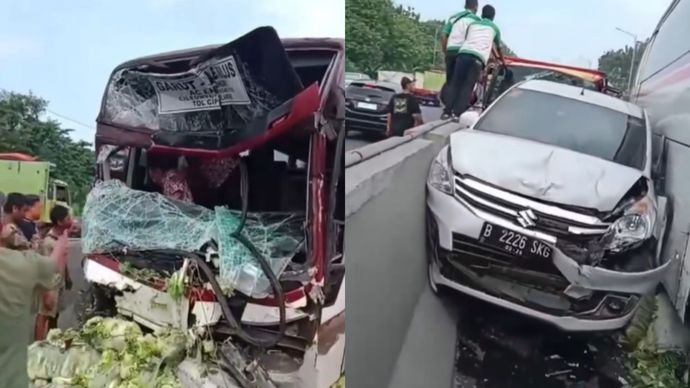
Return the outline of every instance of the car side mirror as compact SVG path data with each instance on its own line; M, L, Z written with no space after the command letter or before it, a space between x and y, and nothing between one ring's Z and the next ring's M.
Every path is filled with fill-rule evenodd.
M460 116L459 122L462 129L466 128L470 128L474 126L479 119L479 112L472 110L468 110Z
M655 154L653 153L654 160L653 161L651 174L657 194L663 195L664 190L665 186L666 164L666 136L662 135L659 140L659 144L656 148Z

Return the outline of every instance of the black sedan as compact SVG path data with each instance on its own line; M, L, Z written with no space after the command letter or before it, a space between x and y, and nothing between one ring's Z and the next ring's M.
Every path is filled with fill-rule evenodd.
M377 81L353 81L348 86L346 90L346 126L348 130L353 130L375 135L382 136L385 134L387 119L387 107L393 95L402 91L400 86L391 82Z

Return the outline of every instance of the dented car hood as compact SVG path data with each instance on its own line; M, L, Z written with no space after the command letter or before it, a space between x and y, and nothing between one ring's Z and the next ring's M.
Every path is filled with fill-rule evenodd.
M506 190L544 201L598 210L603 212L613 210L632 185L644 175L642 171L587 155L550 145L502 135L472 130L464 130L451 135L451 154L453 170L461 174L471 176Z

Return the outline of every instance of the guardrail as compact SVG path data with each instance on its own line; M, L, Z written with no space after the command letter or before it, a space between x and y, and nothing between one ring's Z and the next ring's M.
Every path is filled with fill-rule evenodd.
M345 156L345 167L347 168L369 159L389 150L391 150L403 144L425 135L446 124L448 121L434 121L412 129L407 135L403 136L393 137L377 142L369 144L347 152Z

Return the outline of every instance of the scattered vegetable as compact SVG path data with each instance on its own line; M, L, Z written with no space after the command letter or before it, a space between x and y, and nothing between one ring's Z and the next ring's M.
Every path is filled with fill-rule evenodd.
M682 355L674 352L663 352L658 350L656 344L656 338L652 323L655 319L658 307L654 295L643 298L633 319L627 329L623 344L630 353L630 360L629 365L631 384L633 388L676 388L687 387L687 379L684 375L688 364Z
M184 275L179 272L175 272L168 280L167 285L167 290L169 294L175 301L179 301L184 296L186 291L185 288L185 279Z
M331 388L344 388L346 387L345 380L345 375L342 375L339 379Z
M166 329L153 335L149 334L144 335L139 326L132 322L120 319L96 317L86 323L81 332L52 330L47 340L34 343L29 348L29 357L28 372L34 388L76 387L81 388L176 388L181 387L175 373L177 365L185 358L188 339L185 334L173 329Z

